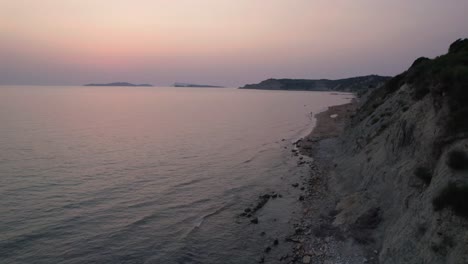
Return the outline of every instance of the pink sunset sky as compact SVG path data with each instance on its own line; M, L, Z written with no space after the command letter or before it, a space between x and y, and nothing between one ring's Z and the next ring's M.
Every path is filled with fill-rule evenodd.
M267 78L339 78L370 74L393 75L403 71L419 56L433 57L446 52L449 44L459 38L468 37L468 0L392 0L150 0L0 0L0 84L80 85L84 83L122 81L160 85L169 85L175 82L186 82L235 86L257 82Z

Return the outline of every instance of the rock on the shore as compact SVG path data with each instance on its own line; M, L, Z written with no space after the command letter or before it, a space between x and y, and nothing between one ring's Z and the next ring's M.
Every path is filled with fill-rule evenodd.
M267 202L271 199L275 199L278 197L282 197L281 195L276 193L277 192L271 192L270 194L266 193L268 194L261 195L259 196L259 200L256 205L251 208L249 207L244 209L244 212L240 214L240 216L245 217L251 217L259 210L264 207Z
M308 264L311 263L311 256L307 255L303 257L302 261L304 264Z

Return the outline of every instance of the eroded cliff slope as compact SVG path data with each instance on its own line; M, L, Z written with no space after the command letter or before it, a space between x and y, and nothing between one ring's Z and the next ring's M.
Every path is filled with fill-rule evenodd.
M351 120L342 137L342 148L335 160L335 167L330 178L339 197L333 224L347 231L353 238L354 243L380 249L377 254L379 263L468 263L468 38L451 44L448 54L432 59L420 58L405 72L393 78L385 85L369 94Z

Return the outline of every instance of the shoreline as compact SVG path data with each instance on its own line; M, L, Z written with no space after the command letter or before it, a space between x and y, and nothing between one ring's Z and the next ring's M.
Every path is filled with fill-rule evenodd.
M285 263L369 263L375 263L372 254L347 239L348 235L333 224L337 213L335 209L338 201L338 195L330 185L329 175L333 172L333 159L339 146L339 138L348 122L357 109L358 102L354 98L351 102L341 105L331 106L326 110L315 115L316 125L310 134L295 143L299 154L313 158L309 164L311 173L303 180L302 185L305 186L304 198L301 202L303 211L299 223L294 226L295 233L288 240L292 243L289 257Z
M356 111L357 105L357 101L353 98L351 102L344 104L332 106L328 107L328 109L322 112L317 113L314 117L316 118L316 125L310 133L304 137L298 140L295 144L301 154L306 156L313 157L314 155L314 148L317 143L322 140L329 138L337 137L341 135L344 129L346 123L349 119L352 114Z
M338 146L338 140L344 129L347 122L355 112L358 104L355 97L349 102L344 104L330 106L325 110L314 115L316 122L311 132L300 139L292 143L291 154L293 159L297 161L297 168L307 168L307 172L294 181L287 184L298 208L298 214L288 221L289 234L282 238L274 237L271 245L266 246L265 251L259 255L258 263L341 263L339 250L343 250L343 246L335 242L345 235L336 228L332 228L333 212L337 199L335 193L330 192L328 181L328 175L332 168L332 160L334 152ZM269 204L269 200L282 197L280 193L274 192L260 195L258 201L251 207L245 209L239 216L247 219L252 224L260 224L256 214L264 205ZM347 263L363 263L364 253L356 254L355 261L346 258ZM284 245L282 250L271 250L279 245Z
M357 102L354 97L350 102L344 104L329 106L326 110L313 115L316 119L315 125L309 133L285 148L291 150L290 154L296 170L307 169L300 176L284 178L286 184L268 192L261 193L256 201L252 201L251 205L239 213L238 217L241 222L264 228L263 220L259 217L264 206L278 208L284 206L272 201L289 200L295 208L292 215L287 216L288 220L285 227L288 231L282 235L271 236L278 231L272 230L266 230L259 235L263 238L258 241L265 245L264 251L258 255L257 263L322 263L317 261L317 255L323 255L327 253L322 248L324 244L320 242L319 246L315 241L310 241L311 235L322 223L321 217L331 208L335 206L332 197L327 193L328 189L326 178L326 173L329 169L330 160L329 149L322 147L322 142L336 140L343 130L346 122L356 109Z

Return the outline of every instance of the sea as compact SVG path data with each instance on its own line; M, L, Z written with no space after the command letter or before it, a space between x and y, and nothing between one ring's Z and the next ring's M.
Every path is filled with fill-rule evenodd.
M352 96L347 93L249 90L229 88L121 87L39 86L0 86L0 263L256 263L262 259L274 263L294 245L286 242L301 214L300 189L291 186L308 175L308 165L298 165L299 157L294 154L293 142L308 134L315 124L314 114L325 110L330 106L349 102ZM253 208L263 194L279 194L278 198L270 200L250 218L241 215L245 208ZM258 224L250 222L256 216Z

